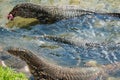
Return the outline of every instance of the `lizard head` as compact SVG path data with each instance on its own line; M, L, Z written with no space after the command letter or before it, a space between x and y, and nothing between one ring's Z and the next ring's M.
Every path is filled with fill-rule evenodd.
M36 16L36 12L35 11L32 3L20 3L22 4L17 4L9 13L7 17L9 20L13 20L14 18L18 16L26 18L35 18Z

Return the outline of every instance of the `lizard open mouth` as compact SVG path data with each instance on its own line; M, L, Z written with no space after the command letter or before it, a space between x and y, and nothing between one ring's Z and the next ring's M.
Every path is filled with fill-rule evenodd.
M8 14L7 18L9 19L7 20L13 20L14 18L15 17L11 14Z

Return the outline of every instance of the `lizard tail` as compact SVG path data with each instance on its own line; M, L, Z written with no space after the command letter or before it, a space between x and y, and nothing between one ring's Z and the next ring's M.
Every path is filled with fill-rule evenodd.
M103 15L108 15L113 17L120 18L120 13L97 13Z
M111 74L109 73L113 73L117 71L120 71L120 62L117 62L113 64L110 64L102 66L102 67L106 73Z

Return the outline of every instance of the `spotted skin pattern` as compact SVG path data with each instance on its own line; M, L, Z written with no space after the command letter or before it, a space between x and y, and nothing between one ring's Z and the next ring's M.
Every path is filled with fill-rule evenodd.
M54 23L61 20L66 19L77 17L80 17L84 15L93 15L97 14L102 15L107 15L115 17L120 18L120 13L104 13L100 12L102 13L92 11L88 11L80 9L80 7L78 6L69 6L71 5L67 6L49 6L39 5L31 3L20 3L22 4L18 4L9 12L8 16L8 20L9 19L13 20L15 18L13 17L20 16L26 18L35 18L39 20L42 24L49 24Z
M96 43L98 42L94 43L96 42L84 41L78 40L80 41L75 41L71 39L68 39L64 37L55 36L49 35L45 35L41 37L38 38L43 38L47 40L51 40L59 43L62 43L75 46L79 47L83 47L94 48L99 48L101 46L108 46L112 44L114 43L106 42ZM113 44L116 45L120 46L120 43L118 42Z
M95 80L102 77L103 79L106 78L106 74L108 74L117 70L120 70L120 63L114 64L105 65L100 67L81 67L75 68L63 67L58 65L52 64L47 61L40 56L38 56L34 53L33 52L26 49L10 47L10 48L7 49L7 52L18 57L24 61L26 62L29 67L31 74L34 76L35 80ZM120 18L120 13L100 13L89 11L82 10L78 7L72 6L48 6L38 5L30 3L23 3L15 6L12 11L8 14L8 19L11 18L11 21L14 17L19 16L27 18L35 18L39 20L42 24L54 23L61 20L66 19L83 16L84 15L90 15L94 14L107 15L115 17ZM67 41L64 39L59 39L63 41L59 41L64 43L71 44L71 41ZM54 37L48 37L50 38L54 40ZM92 45L91 43L90 47ZM74 44L73 42L72 44Z
M40 56L37 56L36 54L29 50L21 48L10 47L6 49L8 53L9 53L20 58L21 59L26 62L29 67L31 74L34 76L35 80L95 80L102 77L102 80L104 80L106 78L106 74L108 74L117 70L120 70L120 63L105 65L104 65L100 67L79 67L73 68L65 67L54 64L52 64L47 61Z

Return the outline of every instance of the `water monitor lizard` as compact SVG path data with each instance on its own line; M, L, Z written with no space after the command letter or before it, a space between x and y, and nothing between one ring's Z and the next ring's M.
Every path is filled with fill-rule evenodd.
M66 19L75 17L79 17L83 15L87 15L85 14L89 15L93 14L94 16L94 14L107 15L120 18L120 13L101 13L103 12L99 13L99 12L88 11L80 9L80 7L74 6L49 6L39 5L31 3L20 3L22 4L17 4L8 15L8 19L12 20L15 18L13 17L20 16L26 18L37 18L40 22L40 23L44 24L53 23L59 21L63 19Z
M119 62L112 64L104 65L100 67L78 67L72 68L68 67L64 67L54 64L52 64L47 61L40 56L38 56L31 51L26 49L21 48L9 47L5 49L9 53L20 58L26 62L27 63L32 74L35 78L35 80L96 80L98 78L104 77L103 78L102 80L106 77L106 74L108 74L117 70L120 70L120 64Z

